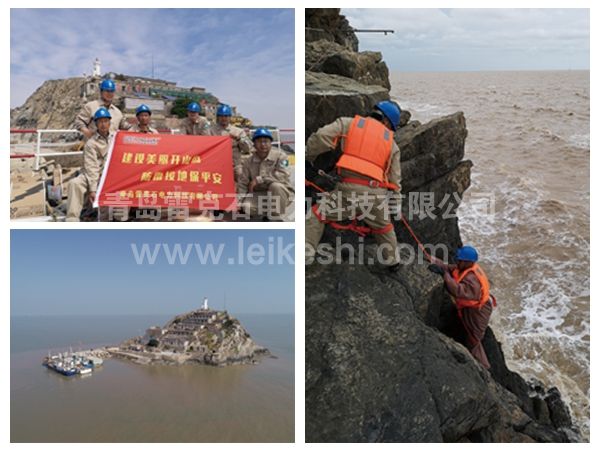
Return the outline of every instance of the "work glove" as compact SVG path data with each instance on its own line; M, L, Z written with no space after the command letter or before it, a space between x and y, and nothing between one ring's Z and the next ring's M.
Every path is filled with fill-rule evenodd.
M445 272L443 268L435 264L431 264L428 266L428 270L439 275L444 276L444 275Z

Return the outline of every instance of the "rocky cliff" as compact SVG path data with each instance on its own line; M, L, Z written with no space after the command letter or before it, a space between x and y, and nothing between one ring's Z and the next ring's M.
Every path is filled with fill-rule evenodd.
M70 129L77 115L87 100L82 94L85 78L67 78L69 79L51 80L45 81L27 100L23 105L11 110L11 128Z
M454 307L439 277L428 271L426 263L405 264L397 276L384 275L366 265L358 265L345 261L340 264L306 266L306 438L308 442L566 442L579 440L568 410L555 387L548 389L534 380L527 381L507 367L501 345L488 327L483 345L493 367L488 372L478 364L462 344L464 340ZM458 112L425 124L414 122L406 112L396 140L401 150L403 213L423 243L446 245L451 250L462 244L455 212L464 192L469 187L472 162L463 159L467 128L464 115ZM306 115L307 137L319 127L340 116L366 115L375 102L389 98L388 85L380 79L385 73L380 56L366 57L357 52L356 39L338 10L306 9L307 32ZM408 193L434 193L435 205L430 214L410 214ZM329 50L340 50L339 60L354 60L356 71L348 70L349 64L337 71L320 63L319 49L327 49L324 60L332 60ZM407 260L414 248L414 241L401 223L395 224L398 241L406 245L403 253ZM322 240L330 242L336 237L354 246L359 241L355 234L333 232L328 226ZM374 252L374 243L367 238L367 252Z

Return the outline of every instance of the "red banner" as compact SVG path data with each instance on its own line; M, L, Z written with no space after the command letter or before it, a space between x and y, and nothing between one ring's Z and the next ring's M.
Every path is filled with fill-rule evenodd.
M201 136L146 134L118 131L114 138L97 192L96 206L165 207L222 210L232 210L236 208L234 178L232 164L232 142L228 136Z

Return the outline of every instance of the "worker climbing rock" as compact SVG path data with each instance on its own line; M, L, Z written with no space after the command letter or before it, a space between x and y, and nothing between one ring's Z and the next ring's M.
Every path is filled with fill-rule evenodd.
M336 227L337 222L347 220L362 219L368 227L368 231L372 233L379 247L385 269L394 272L400 267L396 235L390 219L389 203L391 190L399 204L401 174L400 169L400 151L394 140L394 133L397 129L400 121L400 107L393 101L383 101L376 104L369 116L342 117L321 128L311 135L307 142L306 158L308 165L315 164L327 152L338 152L340 156L335 165L339 179L332 191L325 194L324 201L313 206L306 220L306 255L315 255L326 224ZM320 168L314 167L315 173Z
M195 102L190 102L187 107L187 118L184 120L183 125L186 135L205 135L203 136L211 135L211 126L209 121L204 117L200 115L202 111L200 105Z
M86 194L89 202L93 203L95 199L97 189L107 156L111 140L115 134L111 130L111 114L106 108L102 107L94 113L94 120L96 124L96 132L86 143L83 152L83 167L78 176L69 182L68 190L67 211L66 221L79 221L80 215L84 206Z
M215 136L229 136L232 140L232 152L234 173L235 181L240 177L242 170L242 155L249 155L252 148L252 143L242 128L231 125L232 111L230 105L220 104L217 109L217 122L212 127L211 134Z
M158 134L158 131L154 128L150 126L151 118L152 111L146 104L142 104L136 108L136 114L137 124L133 125L130 131L139 133Z
M96 132L95 114L98 109L102 107L108 110L111 116L110 125L110 133L120 130L127 130L132 126L127 122L122 113L113 103L116 87L114 81L109 79L105 79L99 84L100 92L100 100L91 101L86 104L76 118L74 124L74 128L78 130L84 135L86 139L90 139Z
M496 304L495 298L490 294L490 285L487 277L481 268L477 263L478 259L478 253L473 247L465 246L456 250L457 265L447 265L437 258L431 257L432 265L428 266L430 270L443 276L446 289L450 294L457 309L458 315L467 335L467 346L471 353L487 370L491 367L482 344L482 340L489 322L492 311Z
M254 153L243 162L241 174L237 183L237 191L241 198L241 207L248 215L276 221L283 221L285 212L292 200L294 192L294 188L290 181L289 164L287 154L281 150L272 146L273 136L267 128L257 128L253 135Z

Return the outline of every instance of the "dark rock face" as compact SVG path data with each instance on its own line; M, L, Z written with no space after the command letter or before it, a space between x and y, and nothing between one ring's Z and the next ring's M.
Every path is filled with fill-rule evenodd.
M306 437L309 442L566 442L570 439L552 423L527 414L523 408L523 398L512 393L493 378L495 374L482 368L461 344L441 333L432 324L443 322L439 316L449 301L438 277L428 272L425 265L413 264L405 266L397 277L374 274L367 267L345 264L323 266L314 265L307 268L306 281ZM505 364L491 356L494 366Z
M312 72L305 72L305 108L306 112L305 133L306 138L320 127L329 123L341 116L353 116L357 114L366 114L375 103L389 98L388 90L380 86L361 84L351 79L335 75Z
M388 276L368 265L352 264L349 259L363 239L354 234L326 228L322 241L332 244L335 237L351 247L340 264L314 264L306 268L306 437L308 442L570 442L579 440L568 410L555 387L547 389L539 383L528 382L507 368L501 345L488 327L483 343L492 367L490 371L483 369L462 344L465 337L454 307L440 277L428 271L426 263L414 262L404 265L398 274ZM395 139L401 151L403 214L423 244L443 244L452 250L462 244L455 211L470 183L471 161L463 160L467 129L464 115L460 112L423 124L411 121L407 111ZM341 116L367 114L374 103L389 98L386 89L380 86L363 85L349 78L325 73L306 72L306 135ZM433 208L426 214L413 209L409 198L420 193L433 194ZM398 241L408 246L402 252L406 258L415 247L414 240L400 221L393 221ZM319 15L306 11L314 28L335 22L331 9ZM367 251L373 254L375 246L372 238L366 238ZM312 59L310 67L325 71L321 62Z
M306 111L305 138L320 127L331 122L342 115L351 116L358 114L367 114L377 102L389 99L389 72L380 52L358 52L358 41L352 28L344 17L339 14L339 9L309 9L305 9L306 43L305 79ZM317 109L319 114L313 114Z
M337 43L351 51L358 52L358 40L355 35L352 28L344 16L339 14L340 8L325 8L321 9L309 8L305 8L306 42L322 39L326 39Z
M382 60L382 56L380 52L354 52L346 49L342 46L333 42L325 40L319 40L314 42L307 42L305 46L305 69L314 72L322 72L347 77L366 85L372 84L382 86L389 90L391 87L389 81L389 71L386 64Z

